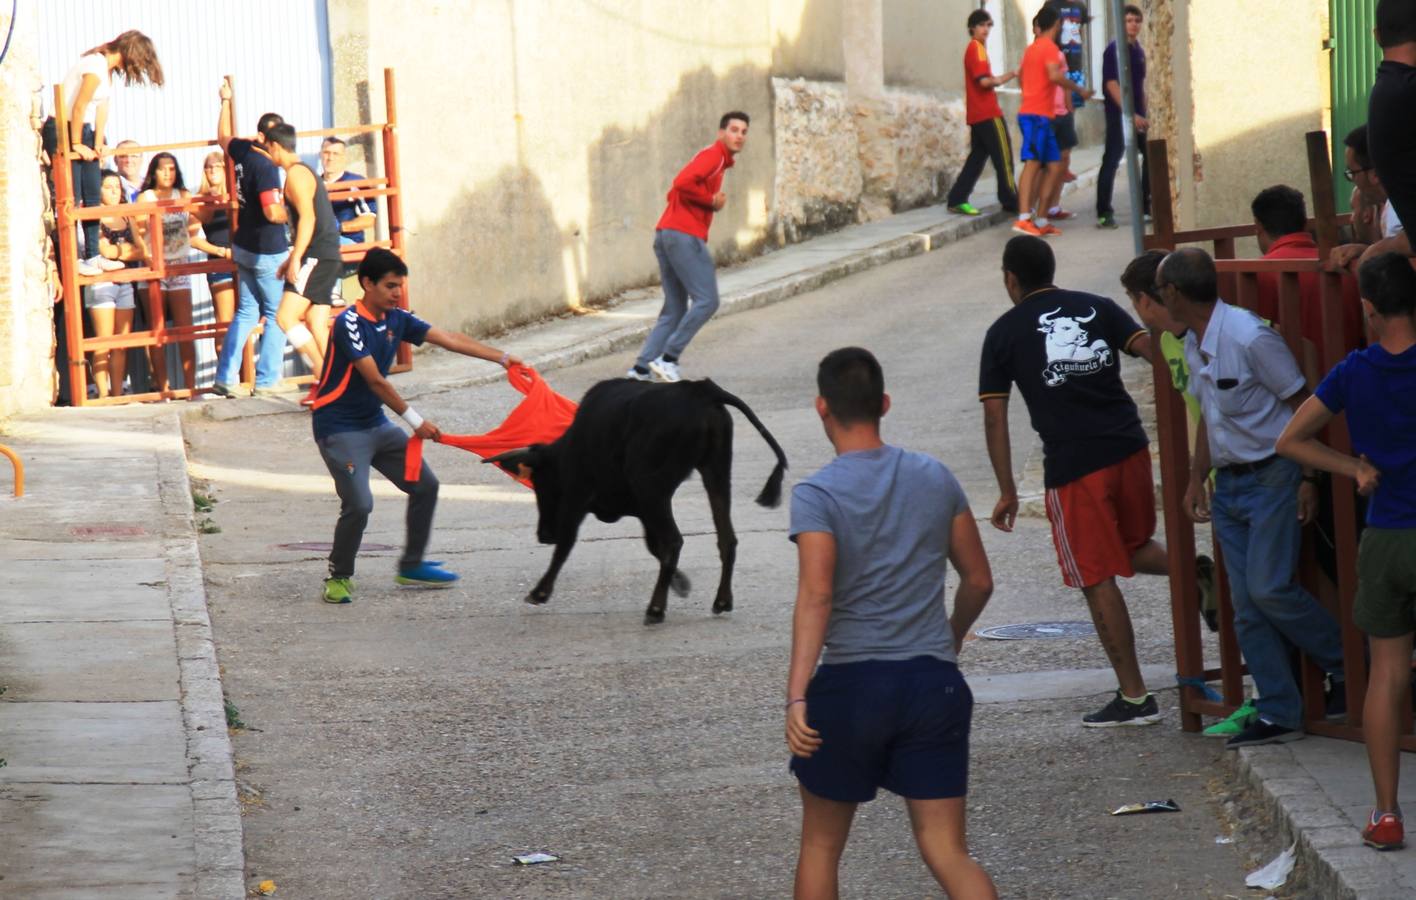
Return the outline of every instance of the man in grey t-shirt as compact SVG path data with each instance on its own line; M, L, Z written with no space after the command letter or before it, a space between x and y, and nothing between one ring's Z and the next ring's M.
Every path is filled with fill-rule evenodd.
M816 409L838 457L793 489L790 536L797 543L800 564L786 710L786 736L803 803L801 848L796 873L796 896L837 896L837 870L857 804L873 799L879 786L907 798L919 851L949 896L995 897L992 879L969 857L964 838L971 695L955 663L957 648L992 593L991 573L977 526L961 488L946 466L929 456L885 445L878 424L889 406L879 362L866 349L844 348L827 355L818 368ZM944 609L945 579L950 562L961 576L951 616Z

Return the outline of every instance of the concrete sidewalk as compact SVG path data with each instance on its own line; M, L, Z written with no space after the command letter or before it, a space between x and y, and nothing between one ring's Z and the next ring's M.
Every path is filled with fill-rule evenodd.
M9 424L0 438L26 461L26 497L0 496L0 754L8 763L0 772L0 896L34 898L188 897L236 899L245 896L240 821L220 680L208 617L182 437L175 413L156 408L83 412L60 410Z

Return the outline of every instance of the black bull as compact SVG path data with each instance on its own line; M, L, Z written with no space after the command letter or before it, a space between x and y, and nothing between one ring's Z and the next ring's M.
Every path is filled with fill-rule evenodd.
M672 496L695 468L702 478L715 526L722 570L712 610L716 615L733 609L731 578L738 542L729 516L733 425L727 406L740 410L776 454L777 463L756 501L767 508L778 506L787 460L781 447L746 403L707 380L660 385L619 378L597 384L587 392L568 430L554 442L504 453L486 460L511 471L528 470L535 489L539 516L538 540L556 546L549 567L525 601L538 605L550 599L559 572L576 541L579 528L587 512L608 523L629 515L641 519L649 551L661 564L645 617L647 624L663 622L669 588L682 597L689 591L688 579L677 569L683 539L672 514Z

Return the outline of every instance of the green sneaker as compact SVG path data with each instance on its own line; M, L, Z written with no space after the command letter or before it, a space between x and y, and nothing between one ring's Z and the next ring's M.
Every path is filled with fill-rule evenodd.
M1244 703L1233 713L1227 718L1207 728L1202 732L1204 736L1229 738L1239 734L1246 728L1257 720L1258 714L1252 699L1246 699Z
M353 582L351 578L332 578L324 580L323 598L325 602L335 604L346 604L352 601Z
M1104 214L1099 216L1096 224L1096 228L1113 230L1119 227L1113 214Z
M970 216L977 216L981 214L979 210L966 202L950 206L949 205L948 210L955 213Z

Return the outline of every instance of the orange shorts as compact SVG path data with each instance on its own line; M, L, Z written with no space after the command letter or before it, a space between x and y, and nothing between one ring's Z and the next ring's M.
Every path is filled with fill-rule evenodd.
M1117 463L1056 488L1046 489L1046 508L1064 584L1077 588L1090 587L1113 577L1130 577L1135 574L1131 559L1135 552L1152 539L1156 526L1155 497L1150 455L1147 447Z

